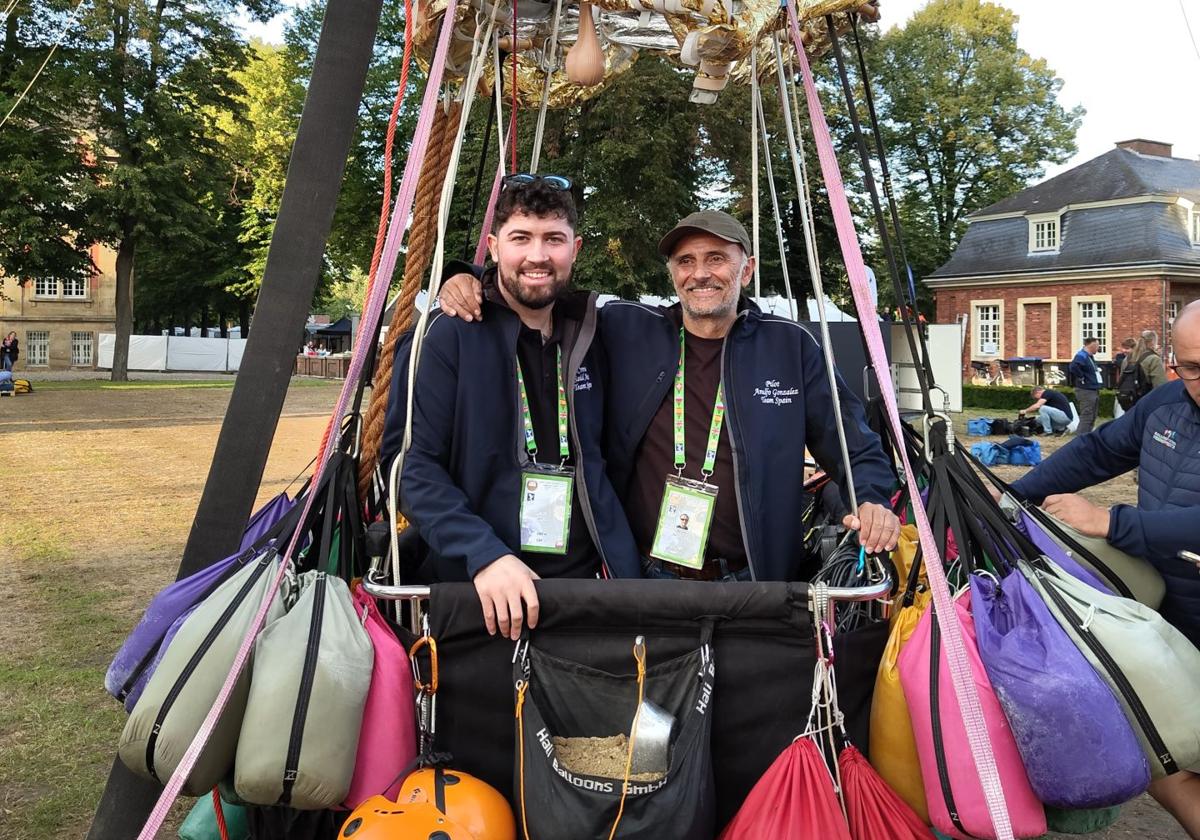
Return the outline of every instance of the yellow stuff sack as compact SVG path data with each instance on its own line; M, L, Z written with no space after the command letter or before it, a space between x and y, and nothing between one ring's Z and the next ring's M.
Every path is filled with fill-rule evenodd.
M24 394L31 393L33 389L29 380L27 379L14 379L13 382L15 394Z

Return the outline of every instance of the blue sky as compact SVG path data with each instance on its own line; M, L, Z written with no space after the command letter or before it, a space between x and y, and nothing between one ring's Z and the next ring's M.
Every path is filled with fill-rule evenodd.
M1000 4L1019 14L1018 42L1031 55L1045 58L1064 83L1060 98L1065 106L1083 105L1087 111L1077 138L1079 153L1066 164L1048 168L1049 177L1110 150L1115 142L1137 137L1174 143L1174 156L1200 159L1200 56L1187 28L1200 41L1200 0L1094 0L1084 3L1055 0L1000 0ZM903 25L927 0L882 0L883 27ZM286 12L266 25L246 25L246 33L270 41L281 42Z

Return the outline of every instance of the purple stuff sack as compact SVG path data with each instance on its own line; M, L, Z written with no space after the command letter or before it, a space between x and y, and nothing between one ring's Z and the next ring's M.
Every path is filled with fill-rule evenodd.
M244 551L253 547L269 532L271 528L291 510L296 503L284 493L280 493L252 515L247 525L238 551Z
M1111 691L1072 642L1023 575L1013 571L998 585L988 576L973 576L970 589L979 653L1017 743L1031 786L1042 802L1059 808L1080 809L1110 806L1126 802L1146 790L1150 781L1150 766L1129 723Z
M134 627L111 663L105 677L105 689L131 712L171 638L182 623L181 619L214 590L243 563L257 554L252 547L247 547L234 554L185 578L176 581L163 588L151 601L138 624ZM260 537L288 513L294 504L281 494L255 513L248 524L247 533L253 528Z
M1083 566L1067 553L1063 547L1052 538L1038 522L1022 509L1019 513L1017 528L1027 535L1034 544L1041 552L1065 571L1077 579L1106 594L1120 594L1113 592L1112 588L1104 584L1096 574Z

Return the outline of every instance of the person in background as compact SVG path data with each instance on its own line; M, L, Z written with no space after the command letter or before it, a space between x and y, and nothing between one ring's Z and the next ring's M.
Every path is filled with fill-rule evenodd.
M1118 382L1118 384L1126 361L1130 356L1136 345L1136 341L1132 338L1126 338L1121 342L1120 351L1115 355L1113 360ZM1114 419L1123 415L1125 411L1119 400L1114 399L1113 408L1113 412Z
M1099 393L1102 382L1100 371L1095 364L1094 357L1099 348L1099 340L1091 335L1084 338L1083 345L1075 355L1068 369L1069 382L1074 387L1076 400L1079 409L1080 421L1075 433L1082 435L1091 431L1097 416Z
M10 331L0 344L0 370L12 371L15 364L19 357L19 344L16 331Z
M1166 384L1168 380L1166 370L1158 348L1158 334L1152 330L1146 330L1141 333L1140 338L1133 351L1132 358L1141 368L1151 390Z
M1035 386L1031 392L1031 396L1034 401L1030 406L1018 412L1018 416L1036 415L1041 423L1045 434L1065 434L1067 428L1071 421L1071 404L1065 395L1057 391L1039 386Z

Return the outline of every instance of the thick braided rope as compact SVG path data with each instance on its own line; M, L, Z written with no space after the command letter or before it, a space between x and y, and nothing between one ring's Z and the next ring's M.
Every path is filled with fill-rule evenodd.
M422 278L432 259L436 234L439 203L448 163L451 156L461 113L461 103L455 102L448 109L439 108L435 117L430 145L423 166L414 209L413 224L409 234L404 274L401 283L401 294L396 303L373 381L371 400L365 419L359 468L359 489L364 498L369 490L380 453L394 363L395 348L401 336L411 326L417 294L422 287Z

